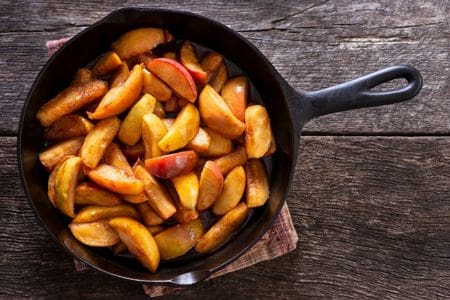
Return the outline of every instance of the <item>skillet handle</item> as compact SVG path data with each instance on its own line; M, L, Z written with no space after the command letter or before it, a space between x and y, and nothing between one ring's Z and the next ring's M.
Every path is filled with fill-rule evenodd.
M422 86L422 77L418 70L408 65L403 64L386 68L353 80L328 88L311 92L307 92L304 96L304 111L305 115L300 118L307 122L313 118L323 115L346 110L369 107L397 103L410 99L417 95ZM402 88L385 91L371 91L374 87L398 78L403 78L407 80L408 84Z

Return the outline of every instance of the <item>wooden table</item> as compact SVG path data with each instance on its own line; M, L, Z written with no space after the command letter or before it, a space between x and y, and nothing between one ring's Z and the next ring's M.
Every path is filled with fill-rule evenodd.
M97 4L82 4L77 1L17 1L1 1L0 22L0 97L1 101L0 142L0 296L78 298L145 297L140 285L113 278L94 271L77 273L70 258L49 237L31 210L21 186L16 158L16 136L21 108L32 83L47 58L44 41L73 35L120 6L147 6L188 10L210 17L231 27L253 42L295 88L311 90L327 87L381 68L399 63L410 63L422 72L425 84L421 93L414 100L396 105L340 113L319 118L306 126L291 191L287 200L300 238L297 249L293 253L193 287L176 294L184 297L200 299L259 298L410 298L449 298L450 294L450 99L449 83L450 63L450 4L445 0L405 1L213 1L209 3L190 1L123 1L115 5L107 1Z

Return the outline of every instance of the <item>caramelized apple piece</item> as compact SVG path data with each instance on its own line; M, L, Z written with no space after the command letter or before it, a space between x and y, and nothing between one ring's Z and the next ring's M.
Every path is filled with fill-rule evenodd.
M45 129L44 137L48 140L64 140L72 138L86 136L94 126L90 121L83 117L79 115L67 115L62 117L53 123Z
M121 59L125 60L137 55L148 51L165 42L164 30L157 28L139 28L128 32L123 35L117 40L112 44L112 49L118 54Z
M205 84L207 77L207 73L203 70L198 61L197 54L196 56L195 49L189 41L185 41L182 45L180 49L180 61L182 64L188 71L192 76L195 82L199 84Z
M241 203L226 214L205 233L196 244L195 249L198 252L203 254L212 252L213 251L222 245L230 238L233 233L237 231L247 218L248 212L248 208L245 203Z
M224 62L222 62L219 67L215 76L211 81L210 84L213 89L218 93L220 93L224 85L228 78L228 73L227 68Z
M208 151L211 141L211 139L209 135L206 130L200 127L197 133L191 141L187 144L186 148L189 149L193 150L199 153L204 153Z
M223 215L235 207L240 201L244 193L246 180L246 174L244 169L242 166L238 166L229 172L224 181L223 190L218 199L214 203L212 209L213 213L217 215Z
M164 136L158 143L160 149L165 152L171 152L182 148L188 144L196 135L198 133L200 121L200 116L198 111L194 105L188 104L182 109L175 120L174 124Z
M74 200L76 184L77 182L81 165L81 159L78 157L71 157L64 161L58 171L56 175L55 182L55 202L58 209L65 215L71 217L75 217L74 208Z
M74 155L78 155L79 151L83 145L84 137L78 137L80 138L75 138L64 141L51 146L43 151L39 154L39 158L42 164L48 170L46 171L51 171L54 167L69 157Z
M142 92L151 94L152 95L159 101L166 101L170 99L172 95L172 90L162 81L146 69L144 69L143 72L143 83Z
M130 205L121 204L114 206L101 206L93 205L85 207L80 210L72 221L72 223L85 223L94 222L100 220L112 218L116 217L125 216L133 218L139 218L138 212Z
M210 82L211 78L214 76L221 65L223 61L223 56L215 52L209 52L211 53L206 54L204 58L202 59L201 64L202 69L207 73L206 83Z
M144 145L142 141L139 142L133 146L131 146L125 145L122 150L127 159L131 161L135 161L140 158L144 158L145 153L145 149Z
M264 163L261 159L250 159L246 164L247 185L246 196L246 202L249 208L258 207L264 205L269 198L269 183L266 170Z
M236 167L239 166L244 165L247 160L247 153L245 148L241 146L239 146L232 152L215 160L214 161L218 167L221 171L223 175L225 175L230 171Z
M104 163L111 166L121 169L129 176L134 176L134 174L133 170L127 160L119 146L119 145L113 142L108 147L105 152L103 159Z
M264 107L260 105L250 105L245 111L245 143L247 154L249 158L259 158L263 156L268 151L270 147L271 139L272 134L269 115Z
M78 110L82 107L87 105L105 95L108 90L108 86L105 81L97 80L92 80L76 85L72 85L58 93L56 96L42 106L38 111L36 116L42 126L48 126L63 116L69 114Z
M161 232L166 229L166 226L162 225L153 225L151 226L147 226L147 228L149 231L153 236Z
M138 204L143 202L148 201L148 196L144 193L146 192L142 192L138 194L123 194L121 195L122 199L126 200L126 201L131 203Z
M81 68L79 69L78 69L75 75L73 81L72 79L71 85L76 85L84 83L91 80L92 78L92 73L89 69L85 68Z
M98 222L86 223L81 223L77 224L73 223L69 224L69 227L74 237L82 243L89 246L96 247L105 247L112 246L116 244L120 241L119 237L115 231L110 227L107 220L103 220Z
M227 154L231 152L233 149L233 144L231 140L220 135L220 134L209 128L205 128L205 130L209 136L210 138L210 143L208 149L205 151L199 151L199 149L195 150L198 152L203 156L208 157L222 156Z
M49 200L53 207L57 208L56 201L56 192L55 188L56 176L63 162L60 163L54 167L49 176L48 181L48 188L47 193Z
M145 168L154 176L161 178L169 179L178 176L185 174L189 172L194 169L196 165L198 160L198 156L194 151L190 150L165 155L145 160Z
M80 155L82 159L84 165L90 168L95 168L98 164L102 158L106 150L106 149L115 137L120 127L120 121L117 117L112 117L101 121L96 124L86 137L80 151Z
M115 72L112 77L110 84L110 89L111 89L123 84L129 76L130 72L127 63L123 62L122 63Z
M228 80L224 85L221 91L221 95L224 100L232 112L240 121L245 122L245 110L247 105L247 101L249 89L248 82L245 76L238 76Z
M197 202L199 191L199 184L197 176L194 170L189 173L172 178L172 182L176 190L182 205L189 209L195 209Z
M108 189L108 190L122 194L138 194L144 191L144 185L142 181L132 176L127 175L126 172L121 169L105 164L101 164L94 169L87 172L88 177L97 184L104 188Z
M160 261L159 249L153 237L146 227L134 219L126 217L117 217L109 220L109 225L116 231L119 236L121 241L125 244L130 252L147 268L152 272L155 273Z
M221 195L223 188L224 179L222 174L220 170L217 166L213 161L207 161L203 167L200 177L199 186L199 195L197 204L197 208L199 211L203 211L209 208L217 199Z
M118 133L119 140L125 144L130 146L134 145L138 142L141 137L142 128L143 116L147 114L152 113L156 104L156 98L149 94L144 94L129 111L122 124Z
M176 225L166 229L155 236L156 242L160 251L161 259L166 260L181 256L188 252L189 250L193 248L204 232L204 229L200 219L196 219L188 223Z
M117 195L101 188L90 182L84 182L76 186L75 195L75 205L90 205L109 206L113 206L118 205L122 203Z
M122 60L120 58L115 52L111 51L105 54L99 59L97 61L92 69L92 72L94 76L102 76L107 74L111 72L117 68L122 64Z
M164 153L158 145L159 141L167 134L167 130L160 118L153 114L147 114L143 117L142 128L142 137L144 145L145 151L145 158L147 159L156 157L160 156Z
M242 135L245 129L245 124L236 118L220 95L210 86L206 85L200 94L199 99L199 109L202 119L208 127L219 132L224 136L231 139L235 139Z
M149 226L158 225L162 224L164 221L158 215L151 207L147 202L143 202L136 205L139 211L142 218L144 224Z

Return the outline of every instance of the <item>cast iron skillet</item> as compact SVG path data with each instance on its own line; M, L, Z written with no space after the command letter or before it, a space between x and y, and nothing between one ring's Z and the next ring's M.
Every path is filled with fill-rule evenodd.
M269 229L282 206L286 197L294 168L301 129L306 122L317 116L352 109L396 103L410 99L418 93L422 85L421 74L415 69L406 65L393 66L340 85L314 92L296 91L285 81L266 58L251 44L240 35L223 25L207 18L187 12L166 10L125 8L113 12L103 19L83 31L68 42L53 56L40 72L25 102L20 122L18 146L18 157L24 186L31 206L52 237L70 254L97 270L128 280L149 283L170 283L180 285L189 285L199 282L215 271L236 259L250 247ZM37 156L42 147L43 136L41 127L34 116L41 105L69 83L77 68L84 66L110 47L111 43L126 31L143 26L165 27L174 33L177 38L187 39L217 51L236 64L249 78L261 95L272 119L272 125L278 147L277 151L273 156L270 173L271 181L271 196L267 204L262 208L255 210L247 224L235 238L220 250L206 257L199 257L174 264L162 265L156 274L151 274L143 269L137 262L122 260L105 251L84 246L73 238L66 225L66 221L51 206L47 197L47 174L41 166ZM407 85L399 89L380 92L370 91L373 87L397 78L403 78L409 81Z

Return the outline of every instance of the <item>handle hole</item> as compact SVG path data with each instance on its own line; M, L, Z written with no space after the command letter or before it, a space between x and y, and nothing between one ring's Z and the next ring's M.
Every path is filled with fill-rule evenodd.
M391 91L398 90L405 87L408 83L408 81L404 78L396 78L389 81L385 82L370 89L371 92L386 92Z

